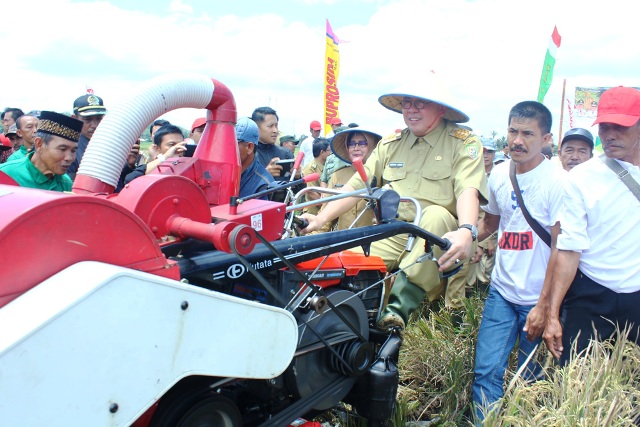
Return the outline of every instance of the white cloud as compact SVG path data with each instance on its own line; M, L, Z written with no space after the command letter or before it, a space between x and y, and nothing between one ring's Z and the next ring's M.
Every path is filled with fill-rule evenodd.
M308 26L303 5L298 1L300 20L291 21L276 13L266 14L241 16L229 14L218 3L207 10L196 9L185 0L173 0L167 10L154 9L144 13L126 10L105 2L72 2L68 0L39 0L12 4L14 16L31 16L28 32L18 20L7 20L0 31L5 46L13 46L3 65L3 101L8 106L18 106L26 110L41 109L70 110L73 99L83 93L87 82L111 106L144 81L163 73L181 71L201 73L224 82L234 94L240 115L248 115L255 107L269 104L278 110L284 133L306 133L309 121L322 118L325 25ZM535 98L547 43L555 24L563 37L552 87L546 99L557 123L563 79L601 85L625 84L638 86L640 47L637 43L635 16L625 11L623 1L613 0L604 5L591 0L562 2L543 0L534 3L509 0L462 1L398 0L381 4L364 24L333 27L339 38L350 41L340 45L341 65L339 84L341 99L340 113L343 121L375 126L374 130L384 134L403 125L400 115L389 112L376 102L382 93L434 68L449 84L460 108L472 118L470 124L481 135L496 130L503 135L509 109L518 101ZM168 118L186 128L200 112L184 110L168 113ZM329 18L336 13L358 13L357 9L345 11L339 2L326 10Z
M193 7L187 4L183 3L183 1L181 0L172 0L169 7L169 11L172 13L177 13L192 14L193 12Z

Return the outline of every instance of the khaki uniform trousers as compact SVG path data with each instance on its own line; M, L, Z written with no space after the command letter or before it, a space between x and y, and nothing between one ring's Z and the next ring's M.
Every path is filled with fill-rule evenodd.
M463 306L463 299L465 295L466 279L469 267L466 260L460 272L448 279L440 279L438 265L429 259L425 259L420 263L416 263L417 259L424 254L425 241L420 238L416 240L411 252L405 252L408 237L405 233L379 241L373 242L371 246L371 254L381 257L385 263L389 272L398 268L403 269L409 281L424 290L431 302L445 294L445 306L455 309ZM451 213L441 206L434 205L423 208L420 227L439 237L450 231L458 230L458 223L456 219ZM443 252L439 247L432 245L432 249L435 257L439 258Z

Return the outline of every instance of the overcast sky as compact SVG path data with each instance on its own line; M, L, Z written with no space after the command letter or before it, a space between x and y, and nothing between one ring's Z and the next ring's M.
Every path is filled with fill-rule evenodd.
M103 98L108 109L145 81L165 73L183 71L204 74L228 85L235 97L239 115L249 115L255 107L269 105L278 110L282 132L293 134L307 133L310 120L322 120L325 19L329 20L338 37L349 42L340 44L341 64L338 86L341 93L340 116L345 123L354 122L385 135L403 125L401 115L385 109L377 101L379 96L433 69L445 80L457 101L455 106L471 117L469 125L480 135L505 134L508 111L516 102L536 98L545 52L555 24L562 38L552 86L544 102L554 114L554 133L558 132L563 78L569 92L576 85L608 86L621 85L640 86L640 47L637 20L631 1L487 0L282 0L275 1L209 0L116 0L106 1L35 0L4 2L0 32L3 52L0 106L71 112L73 100L84 93L87 85ZM182 109L163 116L186 129L202 111Z

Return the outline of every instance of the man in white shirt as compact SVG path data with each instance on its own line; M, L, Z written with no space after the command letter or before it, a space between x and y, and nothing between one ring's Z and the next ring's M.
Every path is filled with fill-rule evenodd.
M310 124L310 136L304 139L300 144L300 149L304 154L302 162L302 168L306 167L309 164L314 160L313 151L313 144L315 140L320 136L321 130L321 125L319 121L314 120Z
M629 339L639 344L638 331L640 323L640 263L637 256L640 237L640 202L621 179L625 173L640 182L640 91L627 87L616 87L605 91L600 98L595 124L599 124L598 132L605 156L593 158L573 168L568 175L561 213L562 233L558 238L558 254L553 276L552 290L544 339L551 353L564 365L569 359L571 346L575 339L578 352L586 348L595 328L599 339L606 339L616 334L616 327L631 326ZM622 167L623 173L619 179L605 162L612 160ZM562 324L560 317L562 304Z
M510 353L518 341L518 364L520 368L540 342L545 319L547 298L540 294L550 287L544 280L552 248L533 230L524 217L509 176L510 169L515 163L515 173L525 206L531 215L554 239L559 231L557 219L562 203L562 184L566 171L556 167L541 154L541 149L551 138L551 113L543 104L532 101L525 101L514 106L510 111L507 139L512 160L505 162L494 167L489 178L489 203L482 207L486 214L479 225L478 240L482 240L498 229L498 245L495 264L491 277L491 287L486 301L477 341L473 393L477 423L481 423L485 414L503 395L503 383ZM535 379L542 370L537 362L529 361L523 374L526 379Z

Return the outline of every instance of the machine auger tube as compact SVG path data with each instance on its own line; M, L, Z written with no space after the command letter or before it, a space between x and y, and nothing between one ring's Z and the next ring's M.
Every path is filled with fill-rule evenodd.
M206 130L196 151L196 156L202 160L231 162L235 159L239 163L236 145L228 140L235 141L234 125L236 120L235 102L231 93L224 84L203 75L187 74L170 74L153 79L110 110L96 131L85 153L72 188L75 193L112 193L117 184L122 169L132 146L147 126L164 113L180 108L194 108L207 109L207 123L227 124L221 128L209 128L208 137ZM228 203L229 198L225 197L222 203ZM239 168L236 173L239 177Z

